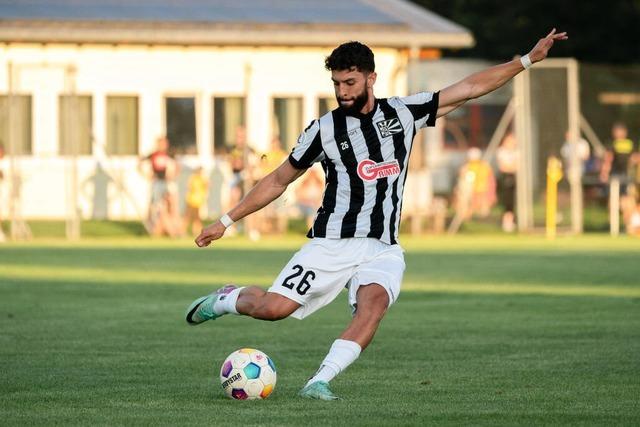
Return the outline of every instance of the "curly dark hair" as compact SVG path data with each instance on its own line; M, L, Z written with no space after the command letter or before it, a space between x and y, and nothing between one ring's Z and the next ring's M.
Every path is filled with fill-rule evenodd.
M333 50L331 54L325 58L325 68L330 71L339 70L349 70L353 67L362 72L375 72L374 54L368 46L356 41L351 41L342 44Z

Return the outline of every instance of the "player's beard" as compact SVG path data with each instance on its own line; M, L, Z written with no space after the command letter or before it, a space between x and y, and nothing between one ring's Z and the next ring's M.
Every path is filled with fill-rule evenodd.
M336 97L339 107L344 114L349 115L354 115L358 114L367 103L369 98L368 97L368 93L366 87L365 87L362 93L357 96L353 99L353 103L349 106L343 106L340 101L342 100L338 97Z

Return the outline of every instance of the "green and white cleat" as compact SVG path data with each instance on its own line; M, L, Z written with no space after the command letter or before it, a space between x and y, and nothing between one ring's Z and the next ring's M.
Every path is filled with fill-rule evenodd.
M208 320L214 320L223 315L224 314L216 314L213 309L215 302L226 297L230 292L237 288L235 285L226 285L215 292L209 295L198 298L191 304L187 310L186 317L186 321L191 325L197 325Z
M323 401L339 400L340 398L334 395L330 389L328 383L323 381L318 381L304 387L299 393L299 396L310 399L325 400Z

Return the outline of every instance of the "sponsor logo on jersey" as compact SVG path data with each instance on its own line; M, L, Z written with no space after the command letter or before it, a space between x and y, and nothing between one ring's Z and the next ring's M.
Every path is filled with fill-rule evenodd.
M370 159L366 159L359 162L357 170L359 177L365 181L373 181L378 179L392 176L396 176L400 174L400 169L398 161L396 159L389 161L378 163Z
M382 137L384 138L390 136L394 134L401 133L403 130L398 118L391 118L393 119L384 120L376 123Z

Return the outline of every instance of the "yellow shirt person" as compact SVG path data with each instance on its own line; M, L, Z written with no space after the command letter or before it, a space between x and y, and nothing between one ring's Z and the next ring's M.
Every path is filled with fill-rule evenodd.
M187 204L192 207L199 208L204 205L207 197L208 185L207 179L203 176L202 172L196 172L189 177L188 188L186 198Z
M198 167L190 177L188 183L187 192L185 200L186 204L186 209L184 221L184 230L188 231L189 227L192 226L192 232L195 236L202 230L202 224L200 216L200 210L207 200L208 188L208 181L203 172L202 168Z

